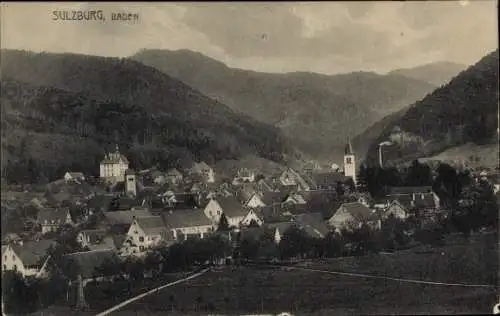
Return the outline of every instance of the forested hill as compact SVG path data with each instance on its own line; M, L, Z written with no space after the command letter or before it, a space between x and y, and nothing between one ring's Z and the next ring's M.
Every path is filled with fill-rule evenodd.
M498 79L498 50L489 54L454 78L446 85L437 89L422 100L410 106L403 116L394 116L392 122L386 122L385 127L380 135L372 144L368 153L368 161L373 162L377 157L377 148L379 143L390 139L395 144L384 149L385 159L391 160L404 159L410 159L438 153L446 149L470 142L478 144L496 143L497 117L499 92ZM393 132L396 127L401 129L401 133Z
M1 92L2 127L2 169L10 181L27 182L43 178L51 180L70 170L98 173L98 163L105 150L117 142L130 158L134 168L148 167L157 161L165 167L174 166L182 161L203 159L209 164L221 159L235 159L247 155L255 155L279 162L295 152L277 129L235 112L219 102L213 100L184 84L154 69L130 60L69 54L37 54L29 52L5 50L1 53L2 73Z
M329 75L303 72L287 73L264 73L240 69L231 68L219 61L189 50L170 51L166 50L142 50L131 58L172 76L199 90L206 95L222 101L233 109L247 114L261 121L279 127L296 145L313 158L324 158L324 162L334 162L341 163L346 139L363 131L367 126L421 98L436 88L432 84L398 75L380 75L369 72L355 72L347 74Z

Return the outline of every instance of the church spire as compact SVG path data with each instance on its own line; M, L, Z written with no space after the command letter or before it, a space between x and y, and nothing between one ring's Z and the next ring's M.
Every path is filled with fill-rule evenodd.
M347 143L345 147L345 155L351 155L355 154L353 152L351 143L350 138L348 138Z

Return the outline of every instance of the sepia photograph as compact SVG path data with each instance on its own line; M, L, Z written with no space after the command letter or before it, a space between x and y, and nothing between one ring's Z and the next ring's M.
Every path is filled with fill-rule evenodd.
M469 315L500 314L499 216L500 212L500 135L498 1L494 0L420 1L229 2L1 2L0 7L1 208L1 316L60 316L261 315L277 316L386 315Z

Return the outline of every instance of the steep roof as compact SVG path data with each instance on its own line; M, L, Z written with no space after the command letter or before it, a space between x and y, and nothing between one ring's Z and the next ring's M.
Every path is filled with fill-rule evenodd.
M81 274L83 279L91 278L94 276L98 276L102 275L95 269L102 265L105 261L109 260L119 262L120 260L116 254L114 250L108 249L99 250L67 254L63 256L63 261L69 260L73 263L77 265L79 273Z
M127 224L127 225L132 223L134 217L144 217L151 216L150 212L146 210L131 210L129 211L114 211L106 212L105 211L104 216L108 223L111 224L120 225Z
M118 248L113 237L114 236L105 236L97 243L96 243L88 245L88 247L91 251L100 250L113 249L118 249Z
M304 214L296 215L294 218L295 220L300 226L309 236L317 238L323 238L327 236L330 230L325 223L323 219L323 213L306 213Z
M363 221L369 221L374 220L377 218L374 214L368 207L363 204L359 202L353 202L349 203L345 203L340 206L344 209L355 218L358 220Z
M216 200L217 202L221 207L224 213L227 217L237 217L244 216L249 212L243 206L243 205L239 203L237 199L233 196L228 196L226 197L217 197Z
M81 172L72 172L68 171L67 173L73 178L83 178L84 176L85 175Z
M347 181L348 177L347 177L343 174L339 172L335 172L331 171L333 172L325 172L315 173L311 175L311 178L315 186L319 187L322 186L334 186L339 182L343 182Z
M91 243L97 243L103 240L106 235L106 230L102 229L93 229L91 230L83 230L79 233L85 234L83 235L88 236L90 244Z
M167 232L167 229L161 217L159 216L150 216L146 217L136 217L135 220L141 229L148 235L155 235Z
M56 245L56 241L52 240L41 240L37 241L29 241L22 244L24 245L12 244L11 247L13 250L21 260L25 266L35 265L40 264L47 258L50 247Z
M262 198L263 203L267 205L279 204L283 202L286 198L288 194L287 192L264 192Z
M202 209L191 209L189 210L177 210L172 212L164 213L161 215L164 221L166 227L170 229L174 229L187 227L210 226L213 224L207 217Z
M122 154L119 151L118 145L117 144L115 152L110 153L106 154L104 158L101 162L101 164L116 164L121 162L127 164L129 163L128 159Z

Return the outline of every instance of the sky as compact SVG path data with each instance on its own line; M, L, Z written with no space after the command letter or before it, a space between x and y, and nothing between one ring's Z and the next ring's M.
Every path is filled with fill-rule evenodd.
M127 57L143 49L193 50L223 62L232 67L267 72L307 71L330 74L358 71L374 71L382 73L395 69L411 67L439 61L447 61L470 65L498 47L497 1L491 0L458 1L380 2L317 2L179 3L76 3L2 3L1 22L1 48L32 50L36 52L68 52L104 56ZM102 10L107 21L53 21L54 10ZM112 12L139 13L139 20L135 22L111 21Z

